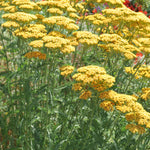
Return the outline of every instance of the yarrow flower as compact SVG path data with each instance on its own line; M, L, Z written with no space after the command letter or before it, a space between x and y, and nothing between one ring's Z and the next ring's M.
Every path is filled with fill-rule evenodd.
M142 65L137 71L136 67L135 69L132 67L125 67L125 71L130 74L133 74L134 75L136 79L141 78L150 78L150 66L148 65Z
M146 100L150 99L150 88L142 88L142 93L141 98L145 100Z
M135 133L141 134L145 133L145 129L142 127L138 125L132 124L128 124L127 126L126 124L126 129L129 129L130 132Z
M72 66L64 66L60 68L61 74L61 75L66 77L67 76L71 74L74 70L74 67Z
M17 23L18 22L13 21L8 21L4 23L0 26L7 28L12 28L10 27L17 28L21 26Z
M114 109L113 105L114 107L115 104L111 101L106 100L100 103L100 107L104 109L106 111L113 111Z
M113 86L114 82L115 82L115 78L107 74L106 73L105 69L101 67L92 65L89 66L87 66L81 67L77 69L78 73L74 74L72 77L77 83L74 84L72 88L73 89L76 91L78 90L80 91L81 89L85 89L86 92L88 88L91 88L97 91L102 91Z
M29 52L25 54L25 57L30 58L38 58L44 60L46 59L46 54L36 51L32 52Z
M78 97L81 99L86 100L91 97L92 93L91 91L87 91L83 90L82 92L81 90L81 95Z
M77 31L72 34L75 36L79 43L90 45L94 45L98 44L99 39L98 35L94 34L90 33L92 32L86 31Z

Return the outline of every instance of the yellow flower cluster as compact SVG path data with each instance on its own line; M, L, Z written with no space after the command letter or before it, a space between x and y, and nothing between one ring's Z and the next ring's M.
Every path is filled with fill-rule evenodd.
M102 12L107 18L110 17L110 18L115 20L115 21L111 23L114 24L122 22L128 26L130 25L134 25L135 28L139 29L139 27L142 27L150 23L150 19L143 14L144 13L139 12L135 12L130 9L126 7L121 7L123 8L110 9L106 9L102 10Z
M140 48L139 48L142 52L146 53L150 53L150 45L149 47L150 43L150 38L146 37L144 38L138 38L137 40L140 44Z
M60 68L61 71L61 75L66 77L67 76L71 74L74 70L74 67L72 66L64 66Z
M3 9L3 7L8 7L9 6L9 2L2 1L1 0L0 5Z
M57 37L66 38L66 35L63 34L57 31L52 31L48 33L48 36L52 36Z
M14 6L8 6L3 9L6 13L7 12L13 13L17 11L17 8Z
M119 7L124 7L123 2L125 1L123 0L87 0L87 2L91 2L94 3L92 2L101 3L107 3L113 6L114 8L114 6Z
M80 17L75 13L69 13L69 17L75 19L79 19Z
M8 21L6 22L1 25L2 27L11 28L11 27L16 28L21 26L16 22L14 21Z
M82 84L80 83L76 83L72 85L72 90L77 91L81 91L82 89Z
M71 19L64 16L52 16L48 18L44 18L42 21L42 22L47 24L50 25L50 26L55 24L64 28L68 30L78 30L79 28L75 23L75 21Z
M78 82L74 84L72 88L76 91L79 90L86 88L87 90L87 87L95 89L97 91L102 91L108 88L112 87L115 81L115 78L107 74L106 73L105 69L101 67L92 65L89 66L81 67L77 69L78 73L74 74L72 78L76 80ZM87 91L86 89L85 91ZM81 84L78 84L79 83Z
M134 75L136 79L144 77L146 78L150 78L150 66L148 65L142 65L137 71L136 67L135 69L132 67L125 67L125 71L130 74L133 74Z
M44 41L45 45L45 47L55 49L59 48L62 53L70 53L75 51L75 46L74 48L71 44L70 46L70 41L64 38L54 36L50 36L48 35L46 36L45 36L41 39Z
M32 52L29 52L25 54L25 57L30 58L38 58L44 60L46 59L46 54L36 51Z
M40 11L41 9L36 3L29 0L23 0L25 1L19 0L12 0L12 4L16 6L19 6L19 9L21 9L25 11L28 10L36 10Z
M37 19L37 17L35 15L26 13L24 12L17 12L13 13L10 13L2 15L2 18L9 20L20 22L25 23L29 22L28 23L32 21Z
M107 91L100 93L100 96L98 96L102 99L109 100L116 104L116 109L117 109L124 113L127 112L133 111L131 110L134 108L130 107L129 107L132 103L135 104L137 99L134 97L129 95L123 94L119 94L114 91L110 90L111 91Z
M43 41L41 40L35 40L31 42L30 41L29 45L35 48L39 48L43 47Z
M42 1L35 3L41 6L49 6L51 9L53 7L62 9L66 10L68 8L66 7L71 7L70 3L68 2L70 1L64 0L54 0L56 1L52 0L48 0L50 1Z
M79 44L77 40L77 38L73 37L66 37L66 39L70 41L70 45L74 46L78 46Z
M52 31L48 33L48 36L51 36L65 38L67 40L69 40L69 44L73 46L76 46L80 43L78 43L76 38L72 36L68 37L66 37L66 35L61 33L57 31Z
M94 45L98 44L99 40L99 39L98 35L94 34L90 33L92 32L86 31L77 31L72 34L76 37L76 38L79 43L90 45Z
M74 7L78 13L82 13L87 12L89 11L86 6L87 6L87 3L83 2L79 2L81 3L75 3L77 4L73 3L71 4L73 7L74 5Z
M104 43L103 44L99 44L98 46L105 49L108 52L119 52L123 53L126 58L128 59L132 59L136 57L137 56L133 53L131 53L135 51L138 52L141 50L139 49L133 45L129 44L127 40L124 39L120 36L116 34L103 34L101 35L100 36L100 42Z
M146 100L150 99L150 88L144 88L143 87L142 92L141 98L145 100Z
M86 100L91 97L92 93L91 91L85 90L87 91L83 90L82 89L81 94L79 97L81 99Z
M110 90L110 91L101 92L99 97L105 100L102 102L102 106L103 106L103 102L105 104L106 101L106 105L104 105L105 107L101 107L104 109L108 111L110 110L107 108L107 104L109 100L111 102L115 104L110 106L112 108L113 108L114 105L116 109L124 113L126 113L125 116L126 120L130 122L134 122L139 125L136 126L143 128L145 130L141 125L143 126L144 125L148 128L150 128L150 121L149 123L150 117L150 113L145 110L141 104L137 102L137 98L133 96L124 94L120 94L114 91ZM140 134L140 132L136 131L137 132ZM129 129L131 132L133 131ZM144 133L143 131L142 133Z
M97 14L97 13L93 15L89 15L84 18L86 20L91 22L92 24L97 25L98 28L100 25L105 25L109 23L110 21L111 23L111 19L107 18L101 14Z
M52 14L56 14L60 15L64 13L63 11L58 8L51 8L47 9L47 11L48 12Z
M17 36L27 39L28 38L37 38L35 39L42 38L44 36L46 36L46 32L47 32L44 25L40 24L29 24L29 25L22 27L21 27L18 29L14 31L14 35Z
M100 103L100 107L104 109L106 111L113 111L114 109L113 105L114 107L115 104L111 101L106 100Z
M126 124L126 129L127 129L133 133L137 133L141 134L145 133L145 128L140 126L141 125L129 124L127 126Z

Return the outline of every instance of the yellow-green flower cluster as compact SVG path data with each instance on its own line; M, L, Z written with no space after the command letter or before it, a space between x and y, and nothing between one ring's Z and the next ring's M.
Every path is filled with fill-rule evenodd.
M36 51L32 52L29 52L25 54L25 57L30 58L38 58L42 60L45 60L46 58L46 54Z
M60 68L61 74L61 75L66 77L67 76L71 74L74 70L74 67L72 66L64 66Z
M142 88L142 93L141 98L145 100L146 100L150 99L150 88Z
M132 67L125 67L125 71L130 74L133 74L134 75L136 79L144 77L146 78L150 78L150 66L148 65L142 65L137 71L136 67L135 69Z
M21 27L18 29L14 31L14 35L17 36L27 39L28 38L37 38L35 39L41 38L45 36L47 31L46 30L44 25L40 24L29 24L29 25L22 27Z
M102 91L108 88L112 87L115 81L115 78L107 74L106 73L105 69L102 67L91 65L89 66L81 67L77 69L78 73L74 74L72 78L76 80L77 84L76 82L74 86L73 84L73 88L76 92L78 90L80 91L82 89L86 91L87 91L87 88L92 88L97 91ZM79 83L81 84L78 84Z
M76 37L76 38L79 43L90 45L94 45L98 44L99 40L99 39L98 35L94 34L90 33L92 32L86 31L77 31L72 34Z
M50 26L55 24L64 28L67 30L78 30L79 28L75 23L75 21L71 19L64 16L51 16L53 17L46 18L42 20L42 22L47 24L50 25Z

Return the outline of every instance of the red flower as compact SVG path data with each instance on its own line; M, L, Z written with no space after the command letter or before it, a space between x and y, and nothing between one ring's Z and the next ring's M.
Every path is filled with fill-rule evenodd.
M142 7L141 4L138 8L137 6L138 11L142 11Z
M137 64L139 60L140 61L142 59L143 55L141 52L137 52L139 53L136 53L136 57L137 56L134 61L134 64Z
M93 12L91 13L97 13L97 9L95 9L91 11Z
M142 57L144 55L140 52L138 53L136 53L137 58L138 57Z
M129 2L131 1L127 0L123 3L126 5L131 3Z
M142 12L146 15L147 15L147 11Z

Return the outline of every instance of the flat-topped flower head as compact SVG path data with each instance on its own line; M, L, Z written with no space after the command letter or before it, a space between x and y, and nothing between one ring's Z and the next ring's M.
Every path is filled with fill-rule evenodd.
M46 36L47 32L44 25L40 24L29 24L29 25L22 27L21 27L18 29L14 31L14 35L17 36L27 39L28 38L33 38L38 39L43 37Z
M115 104L111 101L106 100L100 103L100 107L104 109L106 111L113 111L114 110L114 106Z
M2 19L3 18L7 20L17 21L20 22L25 23L30 22L37 19L37 17L35 15L26 13L24 12L16 12L14 13L10 13L2 15Z
M8 21L4 23L0 26L7 28L17 28L21 26L17 23L18 22L13 21Z
M9 7L6 7L3 9L6 13L7 12L13 13L17 11L17 8L14 6L7 6Z
M91 97L92 93L91 91L87 91L83 90L82 92L81 90L81 95L78 97L81 99L86 100Z
M39 48L43 47L43 43L45 43L41 40L35 40L31 42L28 44L34 48Z
M25 54L25 57L30 58L38 58L42 60L45 60L46 58L46 54L36 51L32 52L29 52Z
M90 33L92 32L86 31L77 31L72 34L77 38L77 39L79 43L90 45L94 45L98 44L99 39L98 35L94 34Z
M60 68L61 74L61 75L66 77L67 76L71 74L74 70L74 67L72 66L64 66Z
M146 100L150 99L150 88L142 88L142 93L141 98L145 100Z
M134 75L136 79L141 78L150 78L150 66L148 65L142 65L138 70L137 72L136 69L137 68L129 67L125 67L125 71L130 74L133 74Z
M132 124L128 124L127 126L126 124L126 130L127 128L130 132L134 133L143 134L146 132L144 127L143 127L139 125Z
M77 69L78 73L74 74L72 78L75 80L76 80L77 83L82 83L80 84L84 87L83 88L87 86L94 89L94 90L99 91L99 92L111 87L111 85L112 87L115 81L115 78L107 74L106 73L105 69L101 67L92 65L88 66L81 67Z

